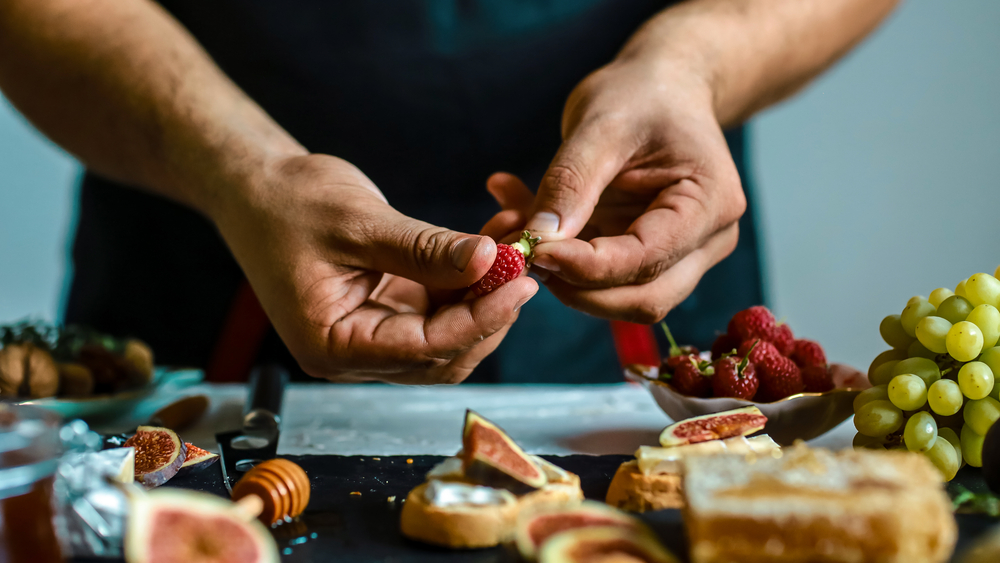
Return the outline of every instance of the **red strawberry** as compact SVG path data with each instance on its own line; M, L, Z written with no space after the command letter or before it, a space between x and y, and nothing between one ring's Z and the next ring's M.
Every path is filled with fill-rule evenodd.
M763 402L772 402L803 391L804 385L799 367L790 359L783 356L771 356L763 358L760 362L755 362L760 383L756 400Z
M765 306L755 306L739 312L733 316L728 325L728 334L742 342L747 340L762 339L771 342L775 329L775 320L773 315Z
M730 356L717 360L713 365L715 372L711 379L714 396L719 397L730 397L751 400L756 393L759 385L755 365L744 356L741 361L734 357Z
M763 362L765 358L780 358L784 356L769 342L757 339L742 342L738 349L737 355L740 357L749 357L750 362L757 364Z
M823 392L832 390L835 386L828 366L824 365L809 365L802 368L801 372L804 385L806 392Z
M523 231L521 240L511 245L503 244L497 244L497 254L495 260L490 269L483 277L469 288L478 296L483 296L491 292L501 285L518 277L525 270L526 258L530 256L531 250L539 241L538 237L532 238L528 231Z
M668 357L662 361L667 370L671 372L676 369L679 364L687 360L686 357L691 355L698 356L699 351L696 347L688 345L682 346L678 346L666 323L661 321L660 325L666 336L670 345L669 350Z
M690 355L679 357L685 359L677 365L670 379L671 384L682 394L697 397L707 397L711 394L712 386L710 375L715 372L708 362L700 361L699 356Z
M791 356L795 348L795 341L794 336L788 324L781 323L777 325L773 334L771 341L783 356Z
M721 358L725 354L734 352L739 346L741 342L728 334L722 334L716 338L711 349L711 356L713 360Z
M827 361L824 350L817 342L811 340L801 339L794 342L794 352L790 355L794 362L802 368L810 366L819 366L826 367Z

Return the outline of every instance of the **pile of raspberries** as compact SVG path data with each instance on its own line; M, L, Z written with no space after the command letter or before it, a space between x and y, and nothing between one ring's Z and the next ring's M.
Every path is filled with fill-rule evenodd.
M698 350L690 346L679 347L672 341L670 355L662 362L660 379L667 381L682 394L698 397L731 397L764 402L771 402L802 392L825 392L835 387L824 351L816 341L795 338L789 326L776 321L772 313L764 306L755 306L735 314L729 322L727 332L716 339L711 348L711 361L702 358Z

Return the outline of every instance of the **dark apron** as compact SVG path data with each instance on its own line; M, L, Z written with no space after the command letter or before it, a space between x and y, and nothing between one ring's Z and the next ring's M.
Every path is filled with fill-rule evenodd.
M666 4L649 0L526 0L499 2L449 0L336 1L328 0L165 0L161 3L191 32L229 76L310 151L340 156L361 168L401 213L464 232L476 232L498 208L484 189L486 177L496 170L511 171L535 187L560 143L559 129L562 107L569 92L587 73L610 61L631 33ZM65 318L68 323L84 323L112 333L136 335L150 343L160 364L206 366L243 276L212 225L190 210L88 173L82 181L80 213L73 250L74 274ZM502 346L472 375L474 381L599 382L621 380L607 323L562 306L544 289L526 307ZM708 273L694 294L667 317L675 333L683 340L706 348L733 312L762 301L761 280L751 211L741 221L741 240L734 254ZM295 365L273 330L260 348L258 361L280 360ZM743 130L736 130L727 135L746 187Z

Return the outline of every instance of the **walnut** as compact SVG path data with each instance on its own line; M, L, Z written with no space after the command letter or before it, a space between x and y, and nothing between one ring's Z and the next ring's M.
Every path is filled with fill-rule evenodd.
M68 397L88 397L93 393L94 387L94 379L92 373L87 367L80 364L72 363L59 363L58 370L60 382L60 395Z
M19 396L33 398L41 398L53 396L57 393L59 385L59 376L57 366L51 355L45 350L30 344L12 344L5 347L0 353L0 395L7 396Z
M153 354L148 345L137 339L129 339L126 343L123 355L124 362L128 368L130 381L134 386L139 387L147 385L153 380L154 368Z

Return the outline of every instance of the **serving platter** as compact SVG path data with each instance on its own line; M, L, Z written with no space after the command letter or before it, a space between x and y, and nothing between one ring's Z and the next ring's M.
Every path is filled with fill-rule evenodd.
M448 562L487 563L518 561L515 553L504 547L459 551L431 547L403 538L399 532L399 514L407 491L424 481L424 474L445 458L441 456L331 456L286 456L302 467L310 477L313 496L305 513L299 520L272 528L284 563L347 562L443 563ZM542 456L579 476L586 498L603 501L612 478L619 465L632 456L572 456ZM682 561L688 561L686 540L680 510L665 510L641 515L666 545ZM224 496L225 490L217 464L200 472L174 478L164 486L200 490ZM962 514L957 516L960 533L957 553L962 553L970 543L999 521L988 517ZM961 471L955 482L977 491L984 487L979 471L966 468Z

